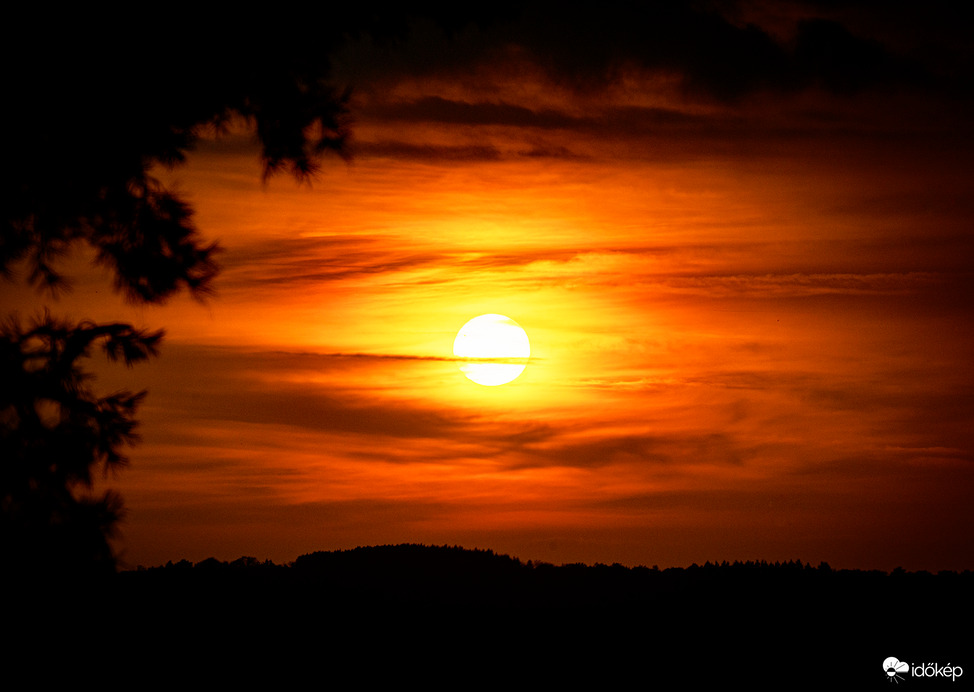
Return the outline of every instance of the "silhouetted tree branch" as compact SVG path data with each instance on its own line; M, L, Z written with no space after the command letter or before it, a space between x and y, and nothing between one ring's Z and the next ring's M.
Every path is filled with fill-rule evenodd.
M194 227L191 207L152 177L155 167L181 164L205 131L223 128L235 118L250 124L259 142L265 177L284 171L304 180L315 173L325 153L346 153L348 93L328 84L327 43L297 40L285 50L268 52L222 42L215 36L192 37L176 51L146 51L142 33L125 34L116 28L90 29L73 33L50 46L39 37L35 51L49 49L70 59L22 64L9 74L4 96L9 104L3 185L3 227L0 236L0 273L9 277L23 263L29 283L56 293L68 285L57 264L74 244L85 243L94 248L98 262L114 270L116 287L134 302L161 303L184 288L197 297L207 294L217 273L216 244L205 242Z

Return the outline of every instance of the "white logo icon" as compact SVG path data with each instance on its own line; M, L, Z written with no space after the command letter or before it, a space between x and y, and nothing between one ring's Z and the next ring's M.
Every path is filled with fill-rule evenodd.
M909 671L909 664L905 662L902 662L892 656L883 661L883 668L890 682L895 682L898 684L899 680L905 679L898 673L905 673Z

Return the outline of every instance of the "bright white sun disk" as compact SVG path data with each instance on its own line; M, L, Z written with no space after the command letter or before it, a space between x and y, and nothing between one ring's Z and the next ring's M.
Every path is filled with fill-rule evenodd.
M524 371L527 359L530 355L530 345L526 332L513 320L500 314L485 314L469 320L459 331L454 343L454 353L456 357L470 360L461 362L460 369L470 380L485 386L495 386L505 384L515 379Z

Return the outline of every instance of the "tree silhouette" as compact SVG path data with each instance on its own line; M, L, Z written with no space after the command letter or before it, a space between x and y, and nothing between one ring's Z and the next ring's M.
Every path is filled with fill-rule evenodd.
M326 153L346 154L347 94L329 84L328 48L345 30L319 28L313 37L306 28L258 51L243 37L232 39L210 27L193 29L176 14L132 27L95 17L59 34L47 20L20 23L21 44L50 59L31 61L7 54L5 77L6 133L0 208L0 274L9 280L23 280L53 298L70 286L59 263L75 247L87 247L95 262L112 270L116 290L133 303L161 303L183 290L198 298L206 297L218 272L216 243L206 242L194 226L191 206L157 180L156 169L182 163L204 132L225 131L231 122L246 122L259 142L265 177L283 171L302 179L312 176ZM0 525L5 571L111 571L116 564L109 540L123 511L121 497L111 492L91 496L97 468L112 473L126 464L123 448L135 441L135 412L146 392L96 395L82 363L99 344L109 359L130 365L156 355L163 332L143 333L126 324L98 324L54 319L46 312L26 328L11 314L0 332Z
M99 343L109 359L130 365L154 355L162 333L143 333L123 324L62 323L48 316L27 329L11 319L0 330L0 362L4 384L0 394L0 529L9 572L40 573L65 570L104 571L114 568L114 558L108 541L122 512L121 497L109 491L99 497L83 494L91 490L97 466L107 473L116 471L128 463L120 448L136 440L134 411L145 393L118 392L101 398L95 395L80 362Z
M325 152L345 152L347 96L328 83L328 41L300 35L286 46L268 44L265 51L219 38L220 34L188 34L177 51L147 51L143 44L168 33L186 33L186 28L162 26L153 34L120 31L112 21L99 28L87 27L56 38L37 36L32 44L37 54L53 50L69 59L23 62L5 74L8 124L4 161L8 174L3 179L3 227L0 236L0 272L9 276L17 266L26 265L28 282L55 291L68 287L57 263L74 244L85 243L94 250L96 261L114 271L116 285L131 301L160 303L184 288L197 295L206 294L216 274L215 245L204 241L193 226L191 208L153 176L155 168L182 164L203 133L224 130L236 120L249 124L260 143L265 177L284 170L302 179L314 174Z

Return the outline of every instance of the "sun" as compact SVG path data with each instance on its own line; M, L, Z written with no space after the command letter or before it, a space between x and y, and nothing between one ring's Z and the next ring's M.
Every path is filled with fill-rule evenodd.
M454 342L453 352L456 357L462 359L459 367L466 377L476 383L486 386L497 386L511 382L523 372L530 354L530 345L526 332L518 323L506 316L497 314L485 314L471 319L461 327Z

